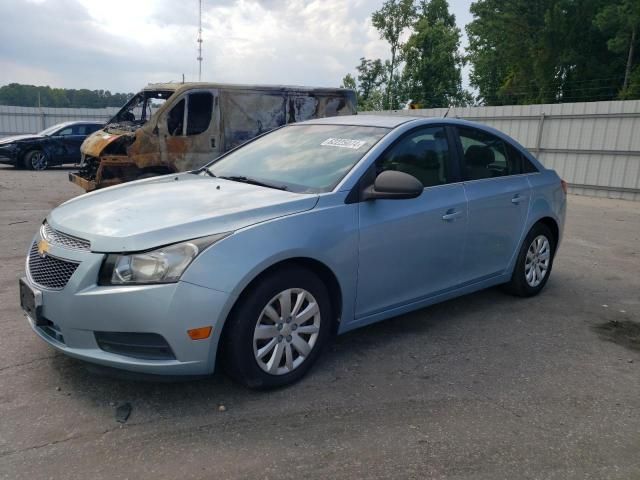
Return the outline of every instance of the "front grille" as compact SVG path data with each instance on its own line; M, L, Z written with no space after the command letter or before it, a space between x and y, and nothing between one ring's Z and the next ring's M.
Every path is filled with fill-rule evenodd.
M66 260L62 260L47 254L43 257L38 253L38 244L34 242L29 253L28 262L28 270L31 280L36 284L44 288L56 290L60 290L64 288L80 263Z
M79 251L90 251L91 246L89 241L66 234L55 230L45 221L41 228L41 236L50 243L67 249Z
M107 352L145 360L174 360L175 356L167 342L161 335L153 333L121 332L94 332L95 338L99 348Z

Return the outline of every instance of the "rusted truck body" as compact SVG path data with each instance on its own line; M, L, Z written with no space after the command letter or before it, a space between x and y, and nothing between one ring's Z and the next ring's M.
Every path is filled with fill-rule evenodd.
M103 128L86 139L81 147L81 171L69 174L69 180L88 191L151 176L196 169L229 150L265 132L285 124L315 118L356 114L356 96L353 90L346 89L195 83L173 84L150 84L131 99Z

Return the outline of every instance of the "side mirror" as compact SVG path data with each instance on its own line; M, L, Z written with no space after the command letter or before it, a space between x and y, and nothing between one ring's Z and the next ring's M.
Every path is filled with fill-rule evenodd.
M422 183L415 177L404 172L388 170L381 173L377 176L373 185L366 188L363 193L363 200L386 199L406 199L417 198L422 194L424 187Z

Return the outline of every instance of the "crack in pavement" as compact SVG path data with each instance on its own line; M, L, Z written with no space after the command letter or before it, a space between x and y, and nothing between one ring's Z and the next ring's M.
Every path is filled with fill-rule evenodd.
M53 358L56 356L52 355L50 356L40 357L32 360L12 365L4 366L5 367L0 367L0 372L3 372L10 369L17 368L41 361Z

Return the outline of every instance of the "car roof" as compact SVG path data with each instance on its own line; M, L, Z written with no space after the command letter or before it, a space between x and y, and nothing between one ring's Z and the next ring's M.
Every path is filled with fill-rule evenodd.
M105 122L101 122L93 120L81 120L77 121L72 121L62 122L58 124L53 125L50 127L57 127L61 128L69 126L71 126L79 124L91 124L100 126L105 124L103 123Z
M363 126L389 128L393 129L407 122L415 120L424 119L424 117L419 117L399 115L349 115L345 116L340 116L319 118L297 123L297 125L311 125L315 124L328 125L340 125Z

